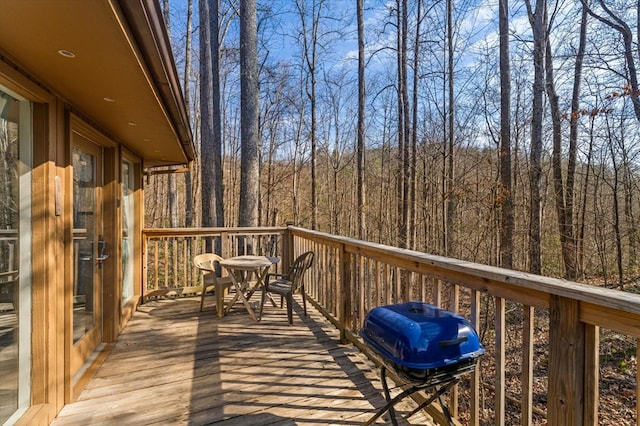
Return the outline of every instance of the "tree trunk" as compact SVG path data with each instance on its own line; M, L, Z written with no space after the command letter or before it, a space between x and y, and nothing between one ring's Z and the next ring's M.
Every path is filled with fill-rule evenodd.
M360 240L366 240L365 189L365 122L366 92L365 77L364 22L364 0L357 0L358 49L358 112L357 135L357 235Z
M220 132L219 77L218 12L218 1L199 0L200 50L200 99L201 121L201 185L202 227L224 226L224 218L222 180ZM208 240L206 250L220 253L221 248L218 243L215 247Z
M176 194L176 178L175 174L167 174L162 177L162 180L166 182L167 194L166 214L169 219L169 228L175 228L178 226L177 221ZM169 0L163 0L162 9L165 26L169 35L171 34L170 21L170 15Z
M529 269L531 273L541 274L541 219L540 215L541 199L542 164L541 160L542 152L543 99L545 91L544 80L544 58L546 42L546 27L544 19L545 0L536 0L535 13L532 9L530 0L525 0L529 19L533 31L534 45L533 57L534 65L533 107L531 123L530 174L529 178L530 190L529 231Z
M219 0L209 0L210 15L210 28L212 76L212 113L213 143L213 151L211 156L213 172L213 194L215 225L217 227L225 227L224 204L224 174L222 156L223 147L222 124L222 115L220 103L220 49Z
M398 160L398 168L397 195L398 199L397 236L397 245L402 248L407 248L408 223L407 219L408 209L408 166L408 148L406 145L408 140L407 135L408 132L406 115L409 113L406 108L408 104L406 100L407 92L406 86L407 82L406 73L407 51L407 42L406 37L407 19L406 0L397 0L397 53L398 75L398 148L397 152Z
M258 226L259 168L259 88L257 58L257 19L256 0L240 0L240 62L241 110L241 167L240 196L238 222L238 226Z
M576 235L577 231L574 227L575 193L575 177L577 161L578 123L578 116L581 81L584 56L586 52L588 12L583 6L580 27L580 38L574 71L574 81L572 97L570 125L569 148L565 200L566 216L567 223L571 224L573 231L571 243L574 252L573 256L575 275L572 279L576 279L579 273L581 263L578 260L578 245L576 239Z
M300 0L296 0L296 6L302 23L303 53L308 75L307 77L308 81L306 89L310 106L311 122L310 136L311 142L311 157L310 161L311 185L310 198L311 196L311 229L317 229L317 213L318 207L317 184L317 101L316 97L317 81L316 71L318 35L320 16L324 1L313 1L312 6L311 15L312 19L310 32L308 31L306 18L307 8L305 2Z
M454 168L454 145L455 141L454 130L455 104L454 83L454 60L453 56L454 52L453 39L453 15L452 4L453 0L447 0L447 34L448 62L447 66L448 72L448 109L447 118L448 122L447 139L447 207L445 256L455 256L454 243L454 229L456 209L456 194Z
M510 100L511 94L511 83L509 41L509 5L508 0L499 0L500 62L500 106L501 110L500 147L500 189L498 195L498 202L501 208L500 247L500 266L509 269L513 268L513 234L514 226L513 203L513 196L511 176L511 104Z
M186 41L185 48L185 64L183 78L183 89L185 101L185 105L187 106L187 112L191 121L191 90L190 85L191 65L192 57L191 53L192 43L192 34L191 34L193 10L193 0L188 0L187 5ZM188 228L192 227L194 214L193 209L193 191L191 171L190 169L185 175L185 221L184 226ZM195 163L191 166L194 167Z
M200 63L200 83L201 141L201 183L202 227L215 227L214 217L215 211L214 195L215 179L213 175L214 170L212 166L215 140L213 124L213 90L212 73L211 40L210 13L208 0L199 0L199 16L200 36L199 41Z
M620 166L616 159L616 154L614 148L613 136L611 134L611 129L609 124L608 127L609 138L608 142L613 170L613 181L610 185L612 191L613 205L613 222L616 251L616 264L618 275L618 287L622 289L624 281L624 274L622 258L622 238L620 226L620 210L618 194L619 194L620 174Z
M553 182L558 229L560 236L561 251L564 265L566 279L575 280L577 275L575 245L572 219L572 214L568 214L566 200L574 198L573 189L569 194L569 188L565 188L563 180L562 163L562 137L561 118L562 114L559 104L559 98L555 89L553 62L551 44L546 34L545 61L546 90L551 112L553 139L552 160ZM574 92L579 89L580 73L576 71L574 83Z

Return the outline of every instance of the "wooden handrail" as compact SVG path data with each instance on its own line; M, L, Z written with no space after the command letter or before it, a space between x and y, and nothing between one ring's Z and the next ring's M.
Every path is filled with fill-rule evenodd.
M549 299L551 295L560 296L585 303L581 307L581 321L587 323L613 329L640 338L640 295L631 293L517 271L402 249L299 228L290 227L291 232L295 235L334 247L344 245L345 251L374 260L389 263L408 271L424 274L498 297L542 309L549 309ZM619 315L624 315L625 322L632 324L621 324ZM612 310L616 311L616 318L608 318Z

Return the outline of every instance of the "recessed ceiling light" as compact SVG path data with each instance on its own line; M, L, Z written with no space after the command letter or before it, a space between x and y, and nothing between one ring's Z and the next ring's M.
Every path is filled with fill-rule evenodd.
M148 142L152 141L151 140L150 138L144 138L143 141Z
M153 153L159 153L162 151L157 149L153 151L155 152Z
M108 97L104 97L103 100L107 102L115 102L115 98L110 97L106 96Z
M68 50L65 49L61 49L57 52L62 56L63 56L67 58L75 58L75 54L72 52Z
M128 125L133 127L138 125L136 124L138 123L133 122L128 122Z

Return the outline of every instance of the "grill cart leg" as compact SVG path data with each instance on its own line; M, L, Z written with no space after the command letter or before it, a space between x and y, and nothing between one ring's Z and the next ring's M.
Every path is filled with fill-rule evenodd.
M381 380L383 387L386 401L389 403L391 399L390 393L386 376L386 368L382 366L381 373ZM398 426L395 410L392 404L388 409L389 413L393 426Z
M454 426L454 424L448 407L442 397L449 389L459 382L460 378L455 378L438 388L436 387L436 392L419 406L406 416L407 420L409 418L432 403L436 398L439 400L441 407L449 425ZM429 387L421 388L422 389L426 389Z
M388 410L393 426L397 426L397 421L394 406L403 399L419 391L428 389L434 387L435 393L405 417L408 418L429 405L437 398L439 401L445 416L450 426L454 426L448 407L441 396L448 391L452 387L459 382L460 378L455 377L444 383L438 389L437 385L419 386L413 386L405 390L393 398L391 398L386 378L386 367L381 367L381 380L383 387L387 404L378 411L363 426L367 426L372 424Z

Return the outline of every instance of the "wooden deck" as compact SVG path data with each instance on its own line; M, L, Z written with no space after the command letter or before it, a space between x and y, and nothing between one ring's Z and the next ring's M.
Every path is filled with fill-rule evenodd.
M52 424L56 426L106 424L129 425L207 424L242 425L351 425L362 424L384 403L377 368L353 346L339 344L337 330L312 308L304 319L300 304L294 310L294 326L287 325L286 310L267 306L261 322L253 322L241 305L236 305L228 315L220 320L215 314L213 298L205 300L205 312L199 312L199 298L181 298L174 300L159 300L146 303L136 313L102 366L75 402L66 406ZM428 418L420 413L409 418L410 424L429 424ZM406 402L401 407L401 411L410 409L414 402ZM386 415L378 424L391 423ZM399 424L409 424L400 418Z

